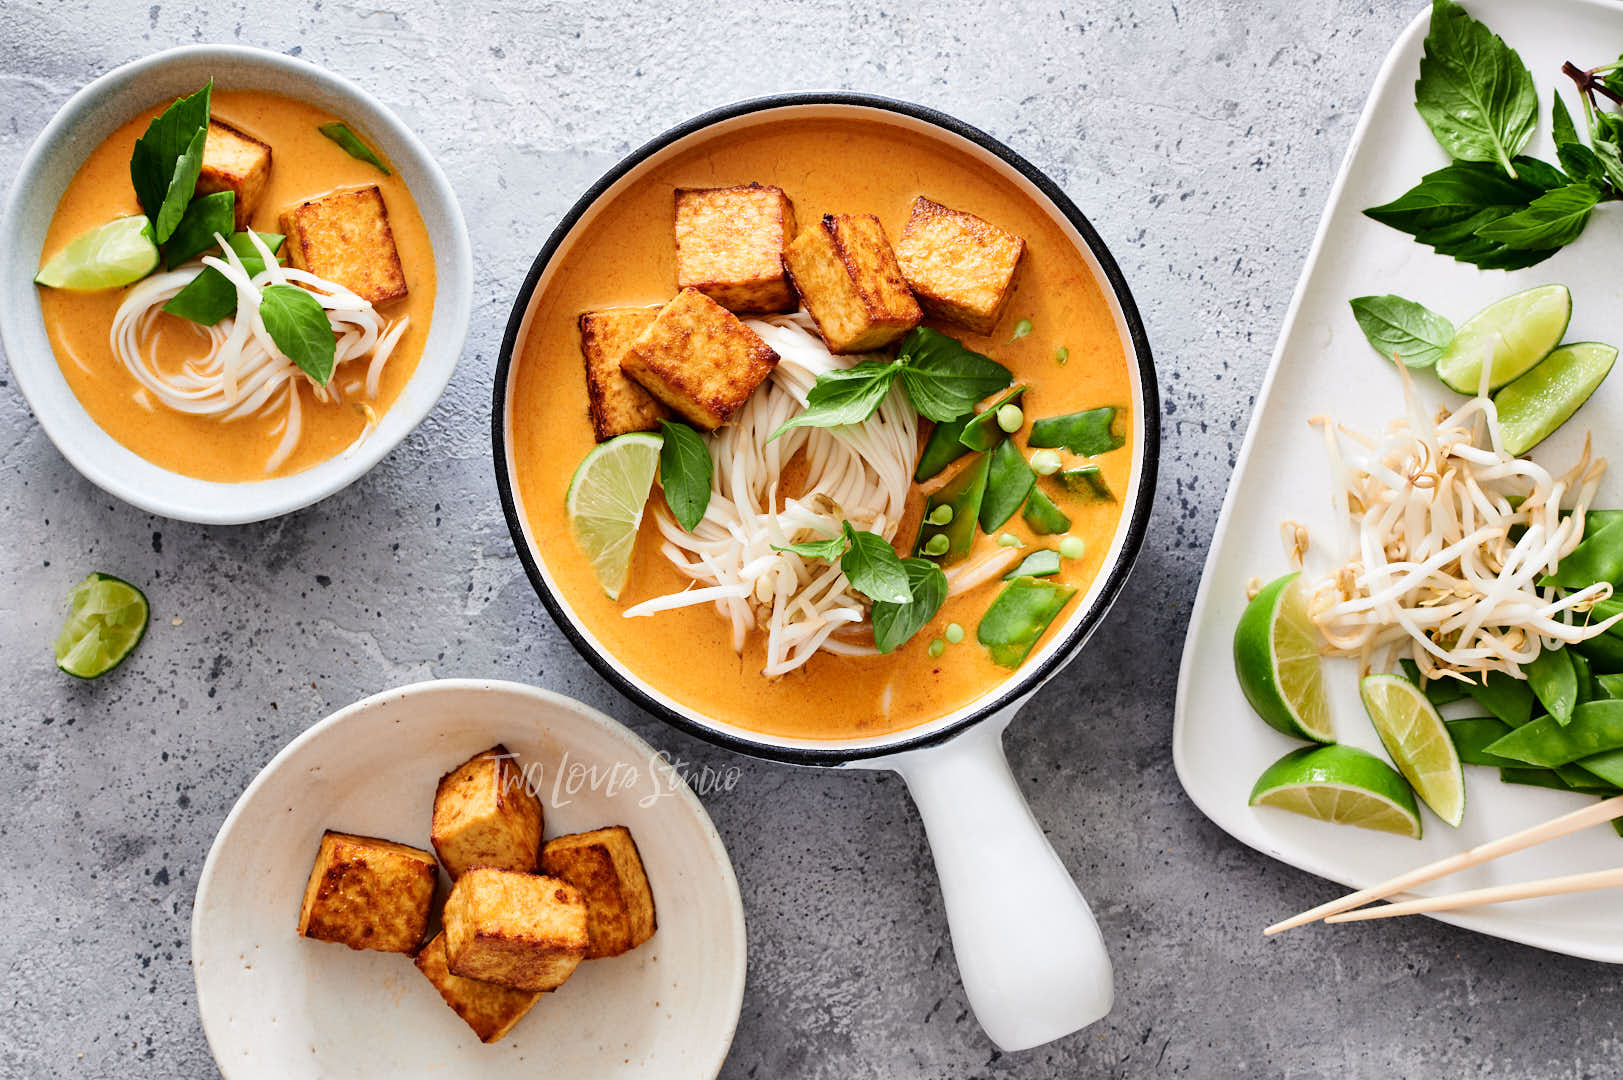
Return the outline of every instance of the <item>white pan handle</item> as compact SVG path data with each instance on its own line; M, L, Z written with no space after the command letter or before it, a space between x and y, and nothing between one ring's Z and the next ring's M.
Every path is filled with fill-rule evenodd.
M1030 1048L1086 1027L1109 1013L1113 1002L1112 967L1095 918L1073 880L1046 839L1009 770L1001 742L1003 724L994 716L945 744L874 762L897 770L905 780L921 814L937 869L959 970L970 1005L987 1034L1004 1052Z

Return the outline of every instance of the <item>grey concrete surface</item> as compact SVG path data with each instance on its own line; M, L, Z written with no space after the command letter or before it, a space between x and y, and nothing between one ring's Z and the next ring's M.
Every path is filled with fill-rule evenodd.
M331 710L390 685L441 675L517 677L586 699L688 761L743 768L737 788L706 800L735 857L750 926L749 987L727 1077L1599 1077L1617 1075L1620 994L1615 971L1420 921L1264 942L1257 928L1335 891L1230 841L1183 797L1168 754L1174 678L1187 616L1228 471L1321 206L1380 58L1417 3L1089 1L918 5L589 1L171 1L123 5L7 0L0 7L0 189L54 109L89 78L157 48L197 41L245 42L298 54L363 82L419 132L443 163L464 204L479 266L472 333L455 380L428 422L360 483L320 505L266 526L210 529L150 518L82 481L40 433L6 371L0 375L0 879L4 879L0 1076L213 1076L196 1015L187 939L195 881L213 835L237 795L280 746ZM1036 699L1009 733L1008 750L1040 821L1094 903L1116 959L1118 1006L1103 1024L1034 1052L999 1055L974 1024L958 984L925 840L901 782L890 775L813 773L742 759L678 735L623 701L573 654L527 586L496 501L487 438L490 373L515 286L551 225L582 189L641 140L708 107L768 91L834 86L928 102L995 133L1053 174L1113 246L1144 312L1165 389L1162 483L1147 544L1120 603L1084 655ZM57 675L47 656L64 590L92 567L145 583L155 606L151 634L128 669L90 686Z

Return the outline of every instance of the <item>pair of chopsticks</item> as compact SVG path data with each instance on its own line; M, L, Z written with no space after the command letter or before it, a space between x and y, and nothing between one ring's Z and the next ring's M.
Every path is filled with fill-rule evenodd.
M1623 886L1623 868L1582 873L1531 882L1482 888L1444 896L1398 902L1365 908L1369 904L1427 882L1533 846L1623 816L1623 794L1416 869L1322 905L1266 928L1264 934L1271 935L1322 919L1333 924L1473 907L1480 905Z

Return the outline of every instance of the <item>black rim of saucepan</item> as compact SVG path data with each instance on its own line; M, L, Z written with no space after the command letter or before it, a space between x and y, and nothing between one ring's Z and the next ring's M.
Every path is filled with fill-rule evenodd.
M496 482L514 545L535 590L555 622L579 653L626 697L676 728L733 751L792 764L826 767L940 744L1010 704L1053 673L1086 641L1118 596L1142 545L1153 501L1160 437L1158 388L1148 340L1131 292L1114 258L1090 222L1056 184L1019 154L988 134L937 110L880 96L845 92L811 92L773 95L731 104L705 113L668 130L641 146L591 186L560 220L535 259L514 302L498 358L494 381L492 439ZM720 122L763 111L807 105L855 106L914 118L959 136L1001 159L1037 188L1080 234L1100 266L1124 316L1142 385L1143 467L1123 547L1092 606L1041 663L1015 674L990 700L947 727L911 737L905 730L877 743L853 748L836 743L826 747L789 746L740 736L699 723L664 704L618 670L584 637L547 583L524 535L518 499L509 479L505 423L508 384L520 329L541 274L573 227L600 196L627 173L674 142Z

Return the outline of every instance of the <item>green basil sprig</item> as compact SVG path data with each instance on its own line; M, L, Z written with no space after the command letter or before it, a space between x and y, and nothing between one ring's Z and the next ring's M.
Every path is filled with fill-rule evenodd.
M1518 174L1511 160L1526 146L1536 126L1538 103L1532 77L1517 53L1492 31L1451 0L1435 0L1415 91L1416 107L1439 143L1457 160L1496 162L1514 179Z
M948 586L944 572L931 560L915 557L900 560L906 574L911 596L907 602L875 601L871 614L875 646L881 653L890 653L918 633L936 614L946 599Z
M215 246L214 235L229 235L233 229L235 193L229 189L195 198L186 208L168 241L162 247L165 269L171 269Z
M211 327L236 311L238 304L237 290L225 276L211 266L206 268L163 306L163 311ZM227 236L227 242L238 257L250 278L264 271L264 262L245 232ZM259 238L275 256L286 238L279 234L259 233Z
M773 545L773 550L793 553L830 562L838 560L842 571L854 589L876 602L905 604L913 600L908 574L890 542L873 532L855 529L848 521L843 523L840 537L781 546Z
M660 456L660 480L666 501L681 527L690 533L704 517L712 494L713 463L704 439L689 425L661 420L660 425L663 440Z
M336 121L320 125L318 129L320 133L337 144L350 156L373 165L385 175L391 175L391 171L371 148L362 141L345 123Z
M894 362L865 361L852 368L833 371L819 376L808 395L808 408L773 431L772 440L796 427L834 427L864 422L879 407L898 378L917 412L936 422L951 422L969 413L977 402L1011 384L1013 375L1006 367L963 346L958 340L927 327L918 327L904 339Z
M317 384L325 386L330 380L335 366L336 339L324 309L311 293L294 285L271 284L261 291L260 314L271 337L278 348Z
M193 194L200 171L209 120L212 85L211 81L193 95L179 99L153 120L134 146L130 163L132 184L144 211L153 222L155 241L162 245L174 233Z
M1454 338L1456 329L1450 321L1419 303L1393 294L1355 298L1349 302L1358 324L1374 350L1388 360L1395 356L1409 368L1425 368L1434 365Z

